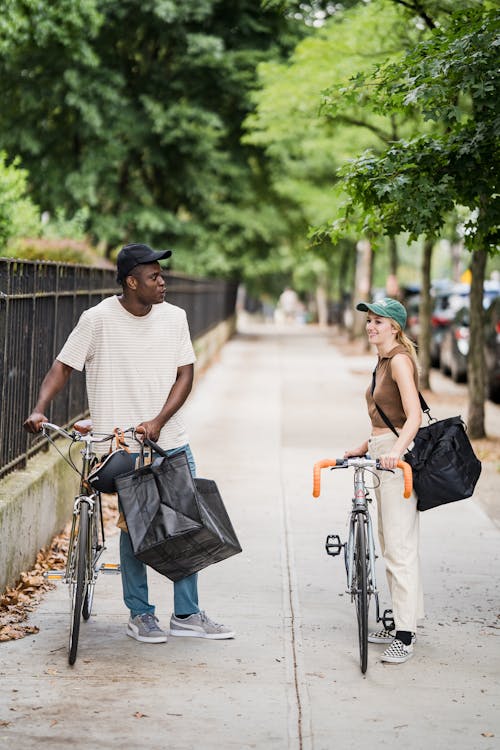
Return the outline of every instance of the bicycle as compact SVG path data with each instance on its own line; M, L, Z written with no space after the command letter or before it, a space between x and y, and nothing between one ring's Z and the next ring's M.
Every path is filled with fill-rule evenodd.
M357 616L360 666L362 674L366 673L368 650L368 614L372 596L376 605L376 623L382 622L385 629L393 629L392 610L386 610L380 615L378 591L376 581L375 565L376 557L372 523L369 510L369 504L372 500L369 495L369 489L366 485L365 472L369 473L379 480L373 469L392 471L392 469L383 469L378 460L367 456L342 459L325 459L315 463L313 473L313 497L319 498L321 486L321 469L354 468L354 492L349 520L348 537L346 542L342 543L338 534L328 534L325 545L326 553L333 556L340 555L343 549L347 580L346 593L350 594L351 601L355 603ZM404 471L404 497L409 498L412 492L412 475L410 465L400 460L396 466Z
M99 572L120 572L119 564L100 562L105 549L105 539L104 520L100 492L94 489L89 482L89 476L99 460L91 447L96 443L102 443L116 439L118 444L124 445L124 437L126 433L134 434L134 429L130 428L124 431L116 430L114 434L98 436L92 433L92 424L90 420L81 420L74 425L71 432L55 424L47 422L42 423L41 428L42 433L80 477L79 491L74 500L66 566L64 571L51 570L45 574L49 580L62 580L69 585L70 601L70 625L68 651L68 660L70 665L74 664L76 659L79 639L81 618L88 621L92 610L95 585ZM67 457L60 451L51 434L56 433L71 441ZM81 452L83 459L81 470L77 467L71 456L71 448L76 443L84 443Z

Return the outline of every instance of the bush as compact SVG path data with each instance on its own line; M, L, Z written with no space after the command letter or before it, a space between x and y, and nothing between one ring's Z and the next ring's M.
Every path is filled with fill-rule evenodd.
M6 152L0 152L0 249L5 248L10 238L22 235L39 235L41 228L39 209L27 196L27 184L28 174L26 170L20 168L18 157L8 164Z

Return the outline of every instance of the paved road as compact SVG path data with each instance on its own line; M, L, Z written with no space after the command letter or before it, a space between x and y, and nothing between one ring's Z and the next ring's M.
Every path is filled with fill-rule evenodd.
M41 627L38 635L0 645L0 748L100 748L147 747L154 750L202 747L210 750L283 749L379 748L493 750L500 747L500 618L500 529L482 507L495 516L498 477L493 466L486 467L478 487L478 498L422 515L422 552L428 618L419 630L416 656L403 666L384 665L379 661L380 645L371 648L367 675L363 678L358 668L354 610L344 593L343 563L324 554L325 534L345 530L351 481L347 471L326 476L321 500L311 499L311 466L317 458L336 455L365 436L368 428L362 401L373 356L344 357L328 333L303 328L278 330L272 326L246 330L225 346L219 361L200 379L189 405L192 443L200 474L217 480L243 547L244 553L200 573L201 603L211 617L235 626L237 637L225 643L173 638L163 645L138 644L124 635L127 617L122 604L119 577L102 576L96 591L95 614L82 628L79 657L73 669L66 665L67 592L62 584L48 594L31 619ZM152 573L151 587L161 621L167 625L172 605L172 584ZM117 535L109 538L108 560L117 560ZM498 424L498 407L489 407L489 418ZM446 411L443 400L436 398L438 410ZM379 578L384 594L385 584L380 563Z

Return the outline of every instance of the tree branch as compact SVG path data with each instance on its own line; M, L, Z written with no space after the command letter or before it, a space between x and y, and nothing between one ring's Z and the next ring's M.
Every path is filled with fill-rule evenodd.
M426 12L418 0L392 0L397 4L399 4L417 13L425 22L429 29L436 29L436 24L432 19Z
M388 144L393 143L394 139L393 135L370 123L347 115L343 115L339 114L331 117L329 115L329 119L346 124L366 128L378 136L384 143Z

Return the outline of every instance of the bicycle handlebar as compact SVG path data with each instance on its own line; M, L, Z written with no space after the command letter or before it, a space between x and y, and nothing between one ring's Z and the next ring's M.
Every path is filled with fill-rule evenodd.
M371 459L363 457L352 457L354 458L331 459L322 459L314 464L313 473L313 497L317 498L320 496L321 468L346 468L350 467L361 468L367 468L371 467L380 470L384 470L393 471L390 469L383 469L378 459ZM403 495L406 499L410 497L413 489L412 472L411 466L407 462L399 460L396 467L402 469L404 478L404 490Z
M96 443L109 441L115 437L114 433L98 437L90 432L85 434L77 431L70 432L56 424L48 422L43 422L41 425L41 431L45 433L50 430L58 433L70 440L83 441L88 435L91 442ZM131 427L121 432L125 433L135 433L135 428Z

